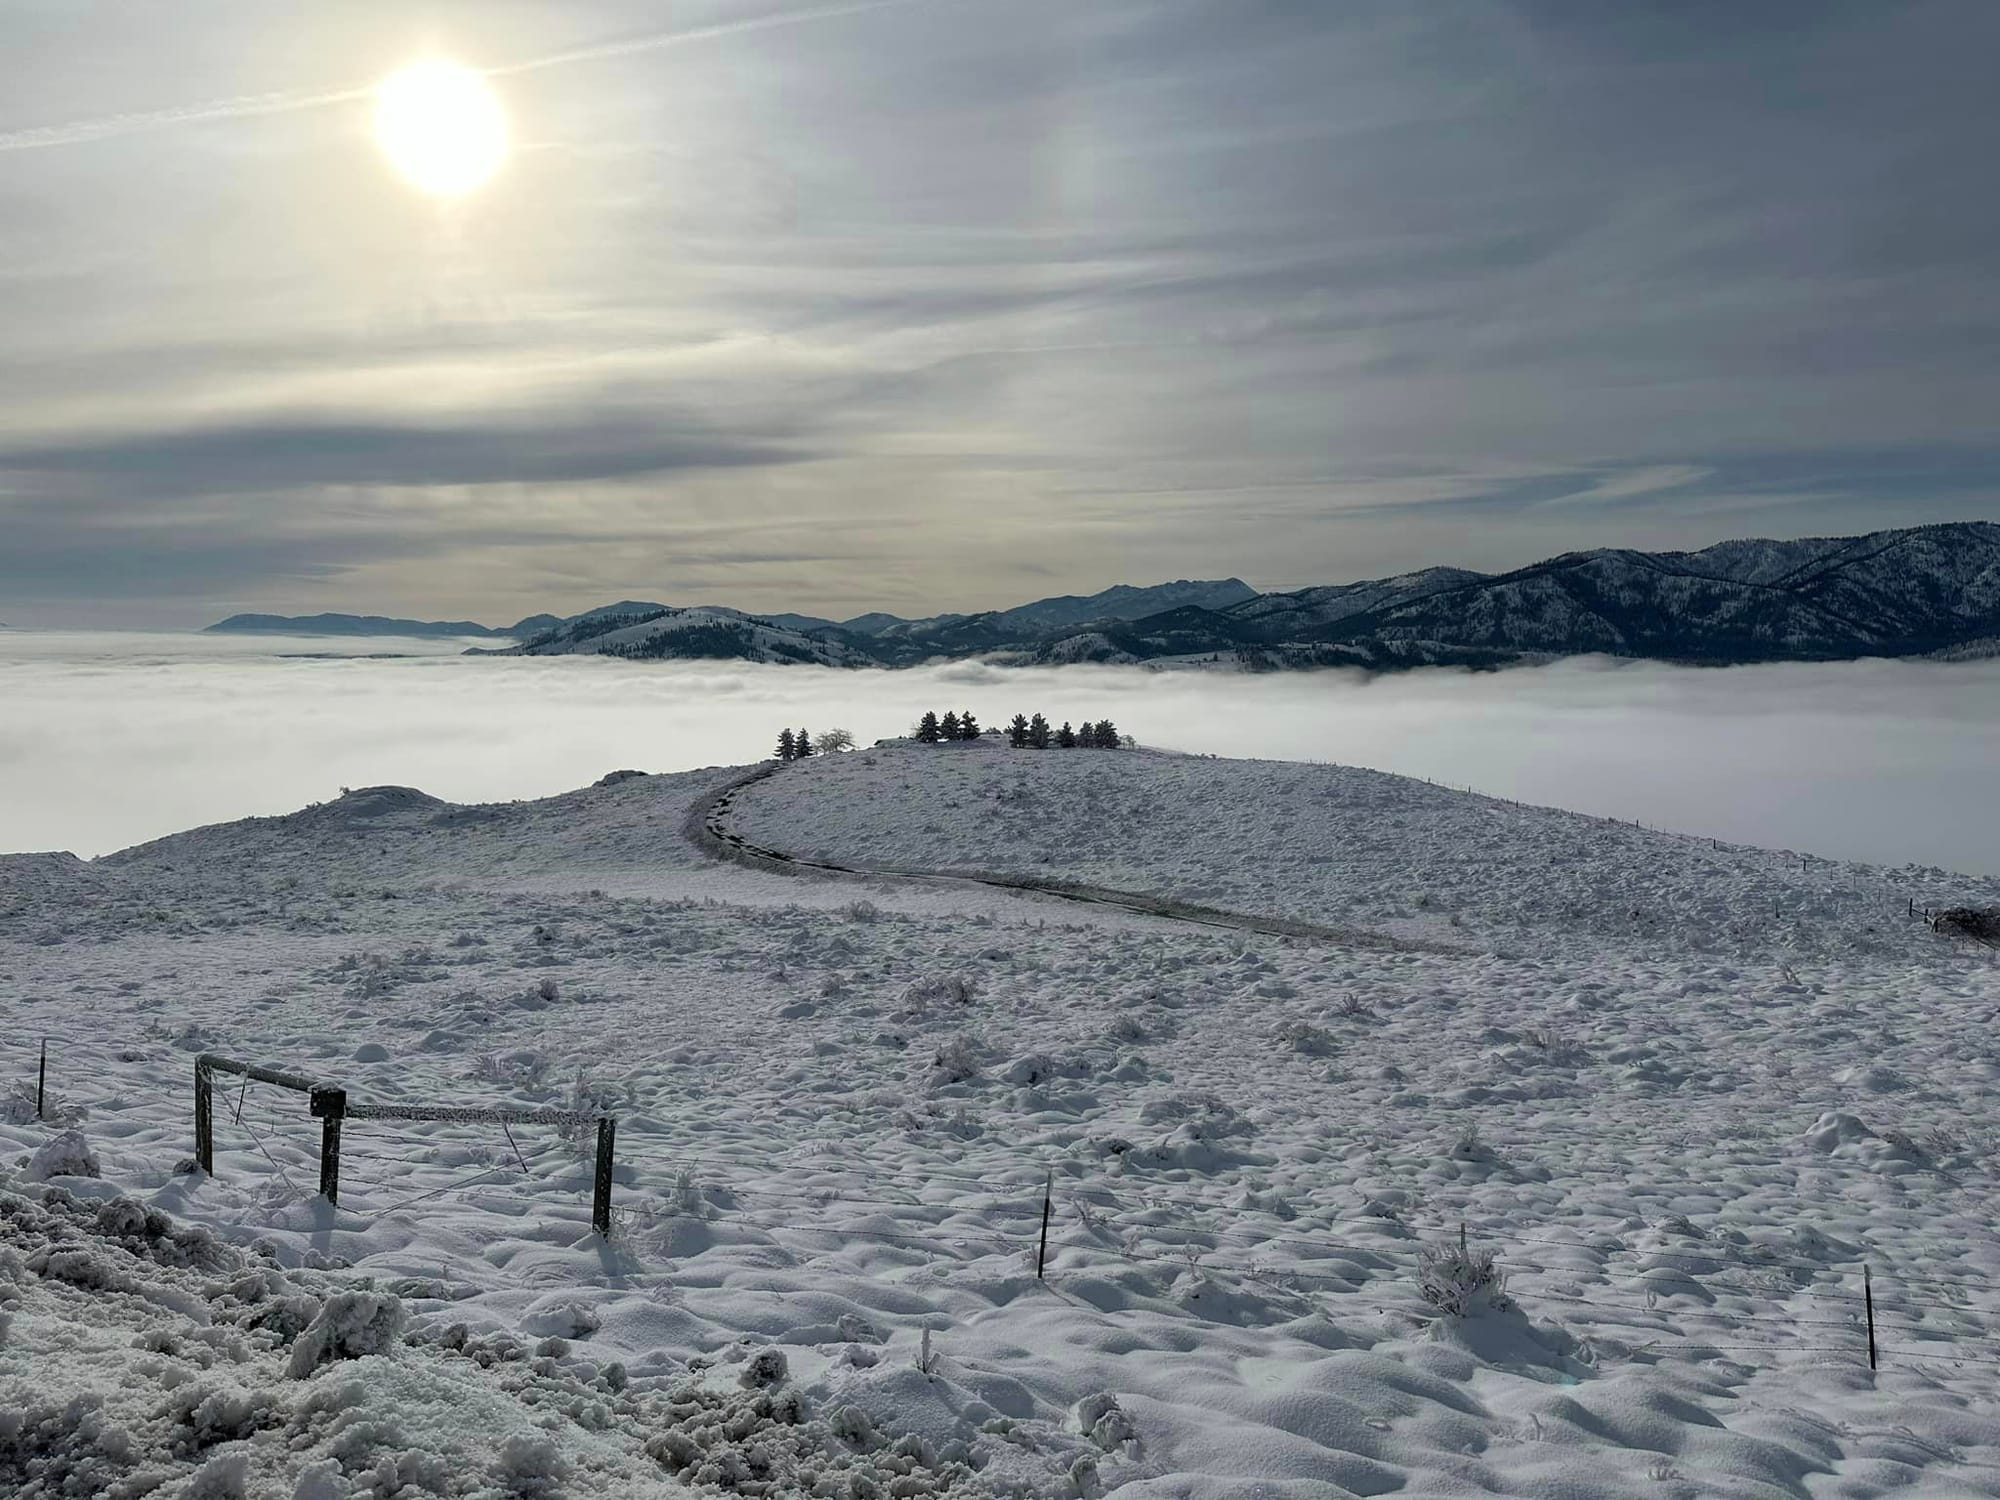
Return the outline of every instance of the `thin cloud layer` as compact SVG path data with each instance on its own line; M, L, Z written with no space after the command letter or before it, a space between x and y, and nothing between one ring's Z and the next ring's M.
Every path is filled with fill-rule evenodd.
M810 610L977 608L1125 580L1232 571L1267 589L1442 564L1505 568L1578 545L1695 546L1737 533L1806 534L1993 514L2000 202L1979 191L2000 121L1986 78L2000 13L1979 2L1642 8L1515 0L1348 5L920 0L824 7L684 6L667 32L637 3L407 8L368 3L287 14L231 0L193 12L13 8L0 23L0 359L0 619L193 623L241 606L504 617L631 594ZM407 191L368 140L367 83L433 49L493 69L521 149L487 190L444 207Z

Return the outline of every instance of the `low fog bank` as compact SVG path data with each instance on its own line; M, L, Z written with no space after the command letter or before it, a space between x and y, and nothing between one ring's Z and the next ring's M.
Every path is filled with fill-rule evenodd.
M0 633L0 851L67 849L89 857L201 823L289 811L350 786L400 782L459 802L537 797L582 785L619 766L662 771L761 758L781 727L849 728L862 743L904 731L922 710L971 709L988 725L1036 709L1056 720L1111 717L1144 742L1193 752L1356 763L1538 802L1747 842L1844 857L2000 874L2000 802L1989 786L2000 763L2000 665L1869 662L1703 670L1589 659L1483 676L1436 670L1370 680L1345 672L1251 676L1109 668L1006 670L965 663L900 672L846 672L724 663L632 664L603 659L463 658L451 642Z

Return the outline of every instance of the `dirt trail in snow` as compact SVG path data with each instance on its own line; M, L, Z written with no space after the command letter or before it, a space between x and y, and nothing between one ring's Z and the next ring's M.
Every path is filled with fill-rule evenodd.
M1190 924L1326 942L1348 948L1376 951L1454 953L1462 949L1355 929L1338 929L1277 917L1227 911L1130 891L997 873L843 864L789 853L752 842L729 827L727 820L736 793L781 771L783 763L759 765L695 802L683 830L698 847L715 857L788 873L809 872L854 879L895 879L977 886L1088 905L1103 906Z

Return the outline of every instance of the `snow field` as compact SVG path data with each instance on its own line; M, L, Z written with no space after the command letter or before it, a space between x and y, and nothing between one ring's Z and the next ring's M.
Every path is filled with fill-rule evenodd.
M1218 908L1481 946L1519 941L1538 951L1588 952L1606 942L1648 942L1723 955L1881 956L1930 960L1941 948L1908 906L2000 903L2000 881L1912 867L1896 871L1712 841L1464 793L1397 776L1350 767L1224 760L1147 752L1015 751L990 738L971 745L909 743L800 762L736 795L730 826L759 845L865 867L988 871L1136 890Z
M1991 957L1898 927L1858 948L1836 917L1904 879L1847 866L1824 914L1771 939L1709 937L1690 868L1645 845L1656 927L1620 935L1607 911L1535 893L1531 809L1482 846L1460 835L1496 817L1482 800L1406 784L1412 853L1387 876L1303 814L1349 805L1281 782L1289 769L1078 752L1026 784L1057 826L1029 834L1101 862L1081 878L1311 918L1300 891L1454 873L1458 918L1341 910L1463 944L1462 953L1354 951L945 887L787 879L702 861L678 830L728 772L634 780L537 804L463 810L378 790L288 818L202 830L100 862L0 859L0 1068L30 1080L34 1037L50 1036L56 1121L0 1103L0 1190L51 1214L24 1162L64 1130L80 1130L103 1176L54 1180L78 1195L137 1198L318 1295L393 1295L416 1342L318 1367L303 1384L338 1384L406 1426L291 1450L259 1429L176 1453L170 1391L121 1340L170 1315L225 1324L205 1288L145 1266L131 1274L162 1294L101 1294L102 1358L65 1350L67 1282L24 1271L0 1361L0 1410L89 1394L175 1487L240 1456L249 1493L301 1493L310 1466L332 1493L670 1493L673 1488L851 1494L856 1472L892 1491L1216 1497L1413 1494L1833 1496L2000 1490L1990 1020L2000 1001ZM588 1161L548 1130L349 1122L338 1211L315 1200L317 1134L296 1094L216 1088L217 1175L185 1176L193 1055L206 1048L326 1077L369 1099L531 1105L599 1098L620 1115L617 1218L609 1245L588 1233ZM913 750L809 762L738 795L731 816L759 842L849 855L910 826L896 864L930 863L937 840L982 839L1020 768L982 747L942 773L923 814ZM1251 831L1282 826L1330 858L1230 878L1235 805ZM1459 1320L1436 1307L1460 1226L1505 1278ZM422 1413L485 1401L478 1459L459 1458ZM1746 901L1785 879L1782 856L1722 850ZM281 1388L288 1343L229 1366L251 1397ZM1870 1374L1859 1304L1859 1263L1873 1266L1884 1368ZM1045 1172L1054 1172L1049 1279L1033 1277ZM283 1386L268 1432L290 1432L303 1398ZM1074 839L1065 818L1092 799L1108 810ZM1153 836L1145 817L1185 819L1183 837ZM800 803L787 837L769 798ZM1183 890L1191 870L1232 899ZM0 1224L26 1265L18 1212Z

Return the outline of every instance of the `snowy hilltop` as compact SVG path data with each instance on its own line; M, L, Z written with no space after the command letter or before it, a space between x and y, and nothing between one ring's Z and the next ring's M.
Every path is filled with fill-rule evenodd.
M1346 767L1024 748L991 736L667 775L624 773L543 801L460 806L411 787L367 787L290 814L195 829L86 863L62 854L0 857L0 1493L171 1496L1106 1496L1184 1500L1457 1494L1767 1497L1994 1494L2000 1466L2000 1191L1992 1126L1996 949L1939 911L2000 909L2000 880L1733 846ZM196 1165L190 1078L211 1053L344 1090L337 1203L319 1195L323 1120L282 1085L215 1075L212 1174ZM596 1118L616 1120L609 1235L592 1230ZM481 1117L382 1118L475 1106Z
M1923 656L1966 659L2000 650L2000 523L1965 522L1883 531L1859 537L1730 541L1695 552L1579 551L1496 576L1440 566L1382 579L1261 594L1239 580L1187 581L1049 599L1007 610L906 619L877 612L838 622L806 615L622 601L566 618L534 615L503 632L519 642L494 654L609 655L634 660L713 658L837 666L899 666L974 657L1005 664L1098 662L1270 669L1345 666L1381 671L1431 665L1494 667L1588 654L1706 664ZM281 628L272 616L227 620L212 629ZM461 623L421 625L416 634L480 633Z

